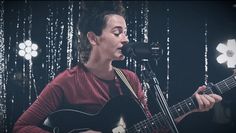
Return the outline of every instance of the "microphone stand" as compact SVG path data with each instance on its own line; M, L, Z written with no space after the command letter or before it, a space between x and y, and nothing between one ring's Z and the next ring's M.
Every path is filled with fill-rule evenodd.
M168 126L172 133L179 133L179 132L176 126L172 116L171 115L169 110L168 105L164 97L155 74L152 70L149 63L147 59L143 59L142 61L141 68L142 69L141 72L143 74L144 78L144 80L148 82L148 83L154 87L155 92L156 100L158 103L161 110L167 121ZM143 67L142 65L143 63Z

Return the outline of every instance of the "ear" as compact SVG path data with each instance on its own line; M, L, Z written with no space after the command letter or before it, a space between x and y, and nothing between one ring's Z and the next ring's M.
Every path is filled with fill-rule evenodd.
M97 40L96 35L94 32L88 32L87 34L88 42L89 40L90 44L95 45L97 44L96 41Z

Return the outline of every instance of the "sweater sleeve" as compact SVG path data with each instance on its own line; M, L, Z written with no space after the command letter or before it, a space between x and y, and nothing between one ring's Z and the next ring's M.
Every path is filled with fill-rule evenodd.
M16 122L13 129L13 133L30 133L34 132L41 133L47 133L49 132L39 127L43 125L43 123L46 118L49 114L57 109L59 105L62 101L63 95L62 97L63 93L62 89L57 86L50 84L48 84L43 90L39 96L35 101L19 118Z

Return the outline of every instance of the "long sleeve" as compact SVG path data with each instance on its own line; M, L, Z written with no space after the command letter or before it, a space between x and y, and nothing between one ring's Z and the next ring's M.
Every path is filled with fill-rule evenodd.
M44 88L44 89L37 99L20 117L15 124L13 131L13 133L30 133L34 132L41 133L48 133L48 131L44 130L41 128L40 127L43 123L46 117L52 112L57 109L59 105L62 100L62 93L61 89L56 86L49 84Z

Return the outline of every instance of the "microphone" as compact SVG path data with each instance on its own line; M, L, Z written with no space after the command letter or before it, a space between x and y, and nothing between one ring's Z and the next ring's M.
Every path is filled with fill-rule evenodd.
M131 57L139 60L142 59L158 59L163 55L163 51L160 47L158 42L156 43L152 43L136 42L132 42L134 43L129 43L125 45L121 48L122 54L128 57Z

